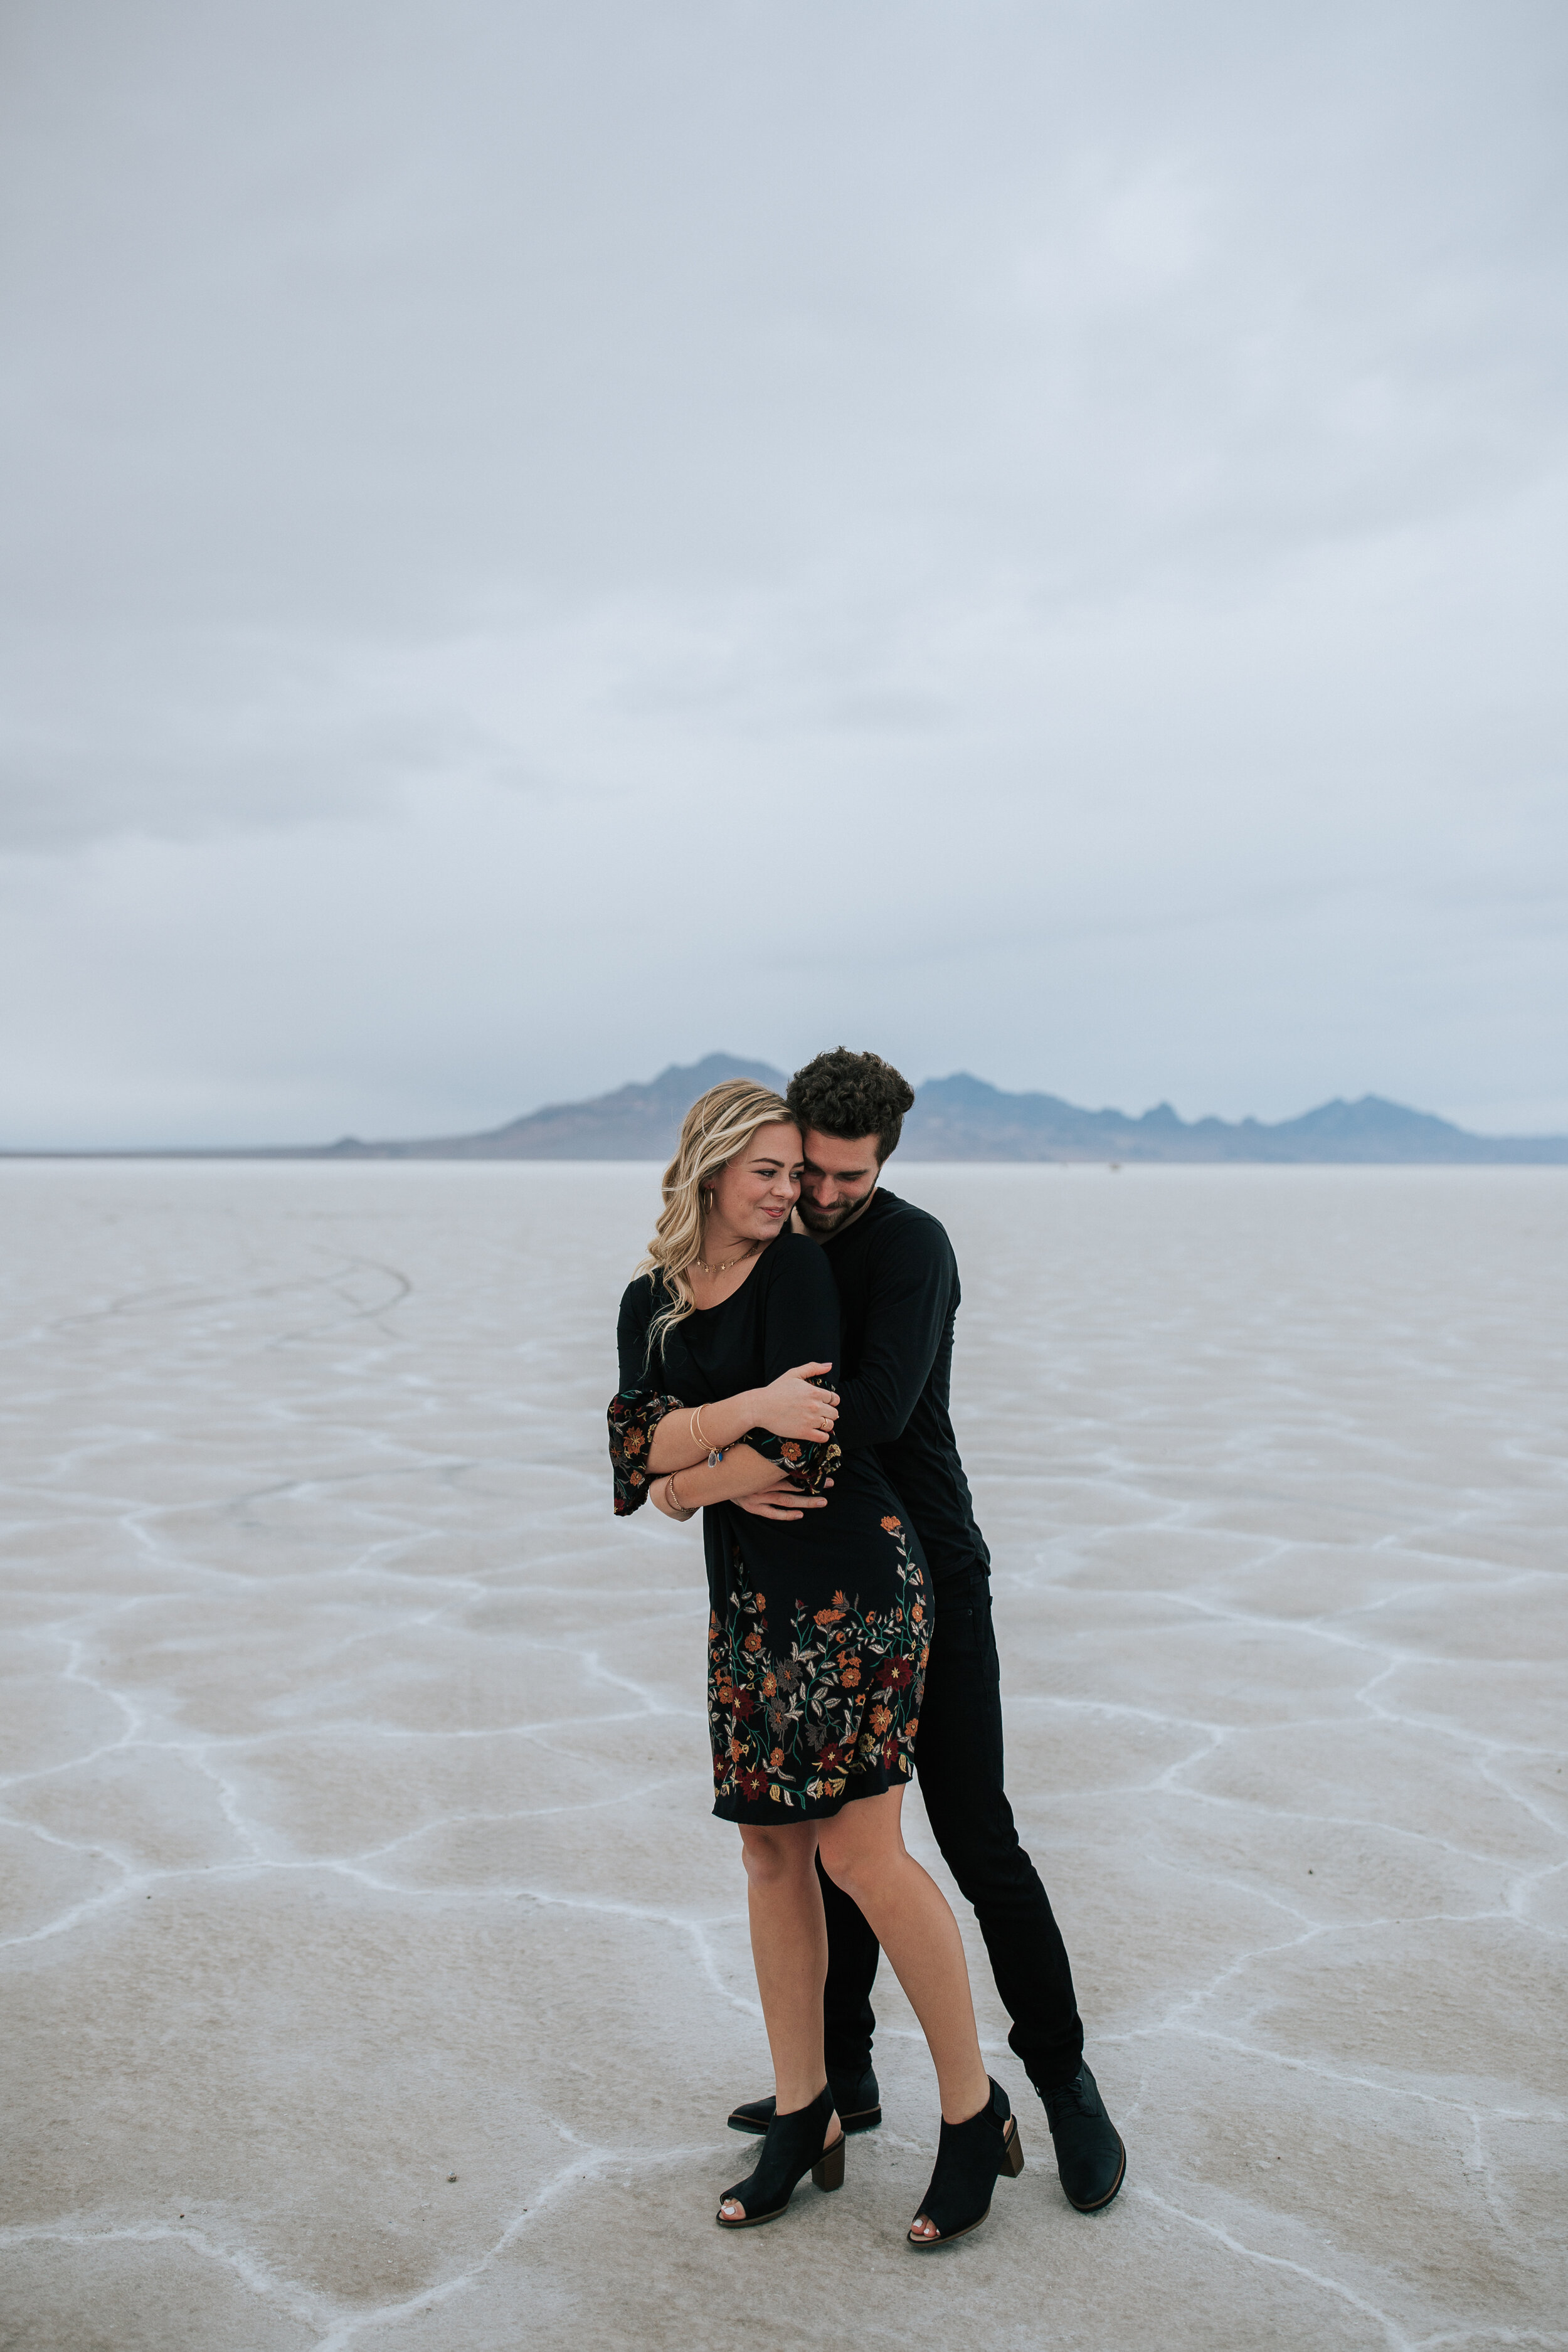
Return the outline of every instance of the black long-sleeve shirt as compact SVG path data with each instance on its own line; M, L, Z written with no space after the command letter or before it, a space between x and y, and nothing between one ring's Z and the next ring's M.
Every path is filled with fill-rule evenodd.
M978 1528L950 1416L950 1381L955 1314L962 1297L956 1260L944 1226L927 1213L879 1188L870 1205L843 1234L822 1244L840 1294L843 1365L837 1440L847 1451L871 1448L910 1517L935 1583L974 1569L988 1570L991 1558Z

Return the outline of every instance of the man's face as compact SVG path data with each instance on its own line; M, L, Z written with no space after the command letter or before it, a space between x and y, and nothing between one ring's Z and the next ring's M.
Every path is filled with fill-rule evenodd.
M822 1235L832 1234L865 1202L879 1181L878 1135L848 1139L826 1135L808 1127L804 1131L804 1164L798 1209L802 1219L811 1232Z

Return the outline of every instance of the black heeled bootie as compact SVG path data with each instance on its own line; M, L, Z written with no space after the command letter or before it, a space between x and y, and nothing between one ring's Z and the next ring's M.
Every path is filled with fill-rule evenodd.
M816 2100L805 2108L773 2116L768 2125L758 2167L747 2179L724 2191L721 2203L734 2200L744 2208L742 2216L731 2219L721 2210L715 2217L721 2228L735 2229L759 2225L776 2219L786 2210L795 2187L809 2169L816 2186L828 2192L841 2188L844 2177L844 2135L841 2128L829 2145L826 2137L835 2108L831 2088L826 2085Z
M976 2115L955 2126L942 2119L935 2169L917 2217L934 2223L938 2235L930 2239L909 2232L908 2243L920 2250L947 2243L982 2225L990 2210L995 2180L1001 2174L1016 2179L1023 2170L1024 2158L1016 2123L1005 2091L990 2077L990 2101Z
M882 2119L878 2081L873 2068L868 2063L861 2070L845 2073L827 2066L828 2084L843 2130L848 2136L879 2126ZM773 2096L737 2105L727 2117L730 2129L763 2136L776 2110Z

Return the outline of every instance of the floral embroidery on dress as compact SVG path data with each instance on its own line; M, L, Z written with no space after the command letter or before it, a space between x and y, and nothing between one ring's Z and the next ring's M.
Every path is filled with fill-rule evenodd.
M842 1457L840 1446L831 1440L817 1444L779 1438L769 1431L755 1429L747 1432L742 1442L768 1459L778 1464L795 1488L810 1495L820 1495ZM826 1387L826 1381L819 1376L813 1384Z
M863 1612L857 1598L835 1590L830 1604L810 1612L796 1601L787 1633L777 1642L769 1633L765 1594L749 1590L745 1561L734 1549L726 1621L710 1612L709 1688L716 1795L750 1805L765 1800L791 1809L844 1798L850 1776L863 1776L876 1788L910 1778L929 1649L922 1572L897 1517L880 1522L899 1554L892 1606Z
M617 1517L636 1511L647 1499L648 1481L647 1456L655 1429L668 1412L682 1409L680 1399L639 1389L620 1391L607 1408L610 1454L614 1485L614 1510Z

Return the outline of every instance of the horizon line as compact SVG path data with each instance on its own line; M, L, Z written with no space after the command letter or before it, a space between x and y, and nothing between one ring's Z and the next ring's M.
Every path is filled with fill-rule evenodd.
M717 1049L691 1063L668 1062L648 1080L627 1079L589 1097L551 1098L490 1124L457 1133L368 1139L347 1131L328 1141L195 1143L0 1145L0 1160L176 1160L318 1158L338 1153L433 1150L443 1144L468 1143L498 1136L549 1113L587 1109L628 1091L647 1091L677 1073L698 1070L715 1059L777 1071L766 1057L732 1055ZM1442 1124L1459 1135L1486 1144L1568 1144L1568 1134L1548 1131L1527 1133L1466 1128L1446 1115L1419 1108L1370 1090L1356 1097L1336 1093L1298 1113L1269 1120L1247 1112L1234 1119L1211 1111L1186 1118L1164 1096L1140 1113L1128 1113L1112 1104L1088 1107L1042 1087L1005 1088L963 1067L918 1081L915 1093L963 1077L1007 1100L1044 1099L1087 1117L1121 1118L1135 1126L1164 1110L1186 1131L1215 1125L1233 1132L1248 1129L1272 1133L1339 1106L1352 1110L1371 1104ZM1030 1164L1009 1160L984 1162L973 1159L956 1164ZM590 1154L582 1164L596 1164Z

